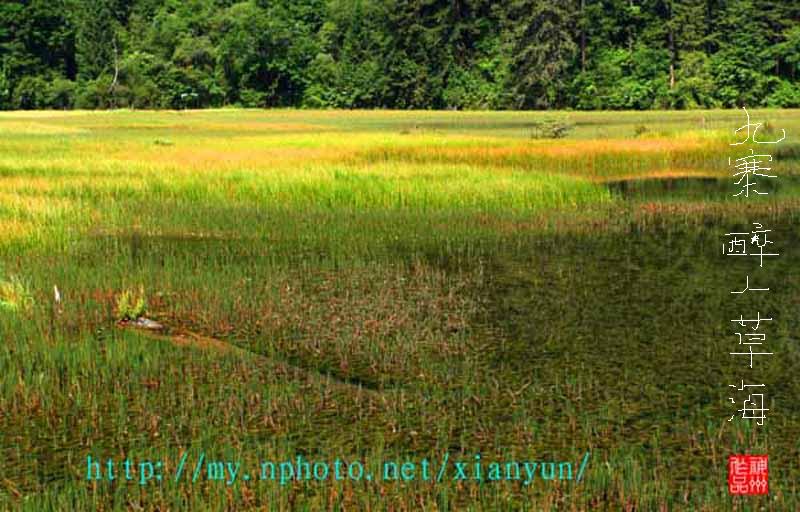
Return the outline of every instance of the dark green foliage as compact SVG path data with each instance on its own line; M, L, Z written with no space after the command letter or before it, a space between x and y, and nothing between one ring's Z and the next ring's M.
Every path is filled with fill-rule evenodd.
M538 0L284 0L6 0L0 4L0 109L133 108L197 108L236 105L252 107L479 109L530 108L618 109L693 108L749 106L800 107L800 7L794 2L771 0L569 0L562 2Z
M40 76L24 76L15 87L12 102L13 107L19 109L38 109L46 106L45 91L47 87L47 83L45 79Z
M508 23L510 36L513 42L511 46L511 67L516 104L520 107L548 107L557 106L563 102L559 95L564 89L567 70L573 61L577 48L570 30L574 23L569 9L564 3L535 0L514 0L508 10Z
M119 52L117 40L118 27L114 16L116 7L113 0L77 0L74 17L77 21L77 28L75 32L76 49L75 54L78 67L78 77L85 80L92 80L107 72L113 72Z

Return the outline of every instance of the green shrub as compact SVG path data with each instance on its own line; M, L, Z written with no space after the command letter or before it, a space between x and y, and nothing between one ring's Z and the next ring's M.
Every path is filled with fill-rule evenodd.
M573 123L560 119L548 118L541 121L537 121L532 124L531 138L536 139L547 139L552 138L557 139L565 137L574 127Z
M72 81L62 78L56 78L50 85L47 91L46 98L47 107L57 109L70 109L74 107L76 95L76 84Z
M14 108L25 110L41 109L47 105L47 99L48 83L42 76L25 76L20 81L14 90L12 101Z
M96 79L83 83L76 99L76 107L86 109L97 109L110 108L113 104L113 98L110 89L113 78L107 75L104 75Z
M796 108L800 107L800 86L786 80L781 80L775 89L766 99L767 106L775 108Z

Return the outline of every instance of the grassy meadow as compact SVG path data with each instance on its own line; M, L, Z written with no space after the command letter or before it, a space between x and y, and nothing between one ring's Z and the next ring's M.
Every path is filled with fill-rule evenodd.
M786 130L787 140L768 147L777 179L759 178L767 196L740 198L728 161L752 146L729 146L745 118L741 111L631 112L425 112L208 110L169 112L0 112L0 510L798 510L800 471L799 294L800 110L751 110L765 140ZM146 484L86 480L86 456L161 460L173 473L185 453L191 465L200 453L254 467L263 459L360 460L377 475L385 460L454 459L572 461L575 467L588 450L591 454L584 480L519 482L415 481L263 482L164 481ZM733 500L726 488L728 454L770 453L770 496ZM773 314L767 341L775 356L751 368L728 354L736 344L730 319L756 311ZM725 232L750 229L753 221L764 224L781 255L763 263L726 259L719 250ZM765 382L771 410L764 426L734 418L728 385L744 379ZM119 326L121 298L143 299L145 316L165 326L160 334ZM538 138L535 123L553 117L575 126L563 139ZM745 274L772 288L768 294L732 296L730 290L743 287Z

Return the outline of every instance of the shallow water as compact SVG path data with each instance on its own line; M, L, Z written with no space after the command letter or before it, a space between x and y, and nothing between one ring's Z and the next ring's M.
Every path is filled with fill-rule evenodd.
M753 380L766 384L770 410L764 427L757 427L757 446L767 448L776 469L774 487L787 486L799 475L796 465L800 432L800 383L794 377L800 368L800 321L796 312L800 299L800 227L790 218L761 219L779 256L766 259L761 269L756 258L723 256L721 249L727 232L751 230L751 226L726 223L689 225L666 222L652 227L577 235L516 235L459 246L429 237L407 246L389 239L376 264L377 277L420 262L471 285L453 292L470 296L481 307L471 313L466 327L435 330L430 339L406 339L407 345L382 348L380 335L367 339L368 344L351 343L347 332L326 342L317 338L324 329L295 325L307 321L331 322L332 313L353 316L356 327L361 321L357 312L330 306L330 301L355 300L375 286L396 287L402 301L414 301L413 281L353 282L341 260L323 272L301 271L311 252L318 261L327 258L324 250L285 252L262 241L199 237L129 235L94 239L84 258L112 267L117 257L138 277L152 278L149 288L165 288L179 301L200 292L199 303L185 305L201 314L213 309L236 325L224 338L257 354L324 377L330 374L339 385L385 395L388 404L403 396L412 404L399 420L418 433L426 426L445 425L447 434L417 434L413 439L397 437L391 446L423 454L445 448L468 453L503 449L557 457L589 449L624 479L623 466L633 460L649 471L670 471L665 484L676 494L687 482L715 489L725 476L721 456L742 447L740 419L726 421L737 409L729 403L730 385ZM72 479L69 466L83 449L78 427L87 428L79 406L61 420L57 435L46 422L37 427L2 418L3 457L14 463L8 475L23 490ZM289 273L300 271L309 303L281 330L263 331L257 315L237 317L235 306L213 303L214 290L249 300L273 286L274 275L259 266L268 253ZM313 426L292 424L280 435L289 444L309 450L320 449L345 436L345 447L372 446L375 436L355 430L349 418L334 415ZM775 319L764 327L766 346L775 355L756 360L752 370L742 358L729 355L737 346L735 318L758 313ZM709 180L627 185L626 193L658 194L666 186L670 195L722 190L719 183ZM128 446L168 448L175 443L130 431L124 439ZM93 435L115 446L115 419ZM770 287L769 293L730 294L742 288L748 275L752 286ZM455 346L451 355L436 348L442 339ZM394 350L403 362L385 363L386 353ZM249 435L261 440L272 435L255 427ZM369 424L380 430L389 419L379 416ZM189 327L203 329L205 319L186 320ZM154 411L165 417L171 412L154 402ZM331 281L331 298L317 295ZM402 333L392 333L392 343L402 341ZM216 397L212 382L206 392ZM248 381L230 383L236 389ZM396 303L398 312L408 305ZM425 311L416 322L425 322Z
M737 185L741 177L732 177L723 179L711 177L681 177L679 178L655 178L612 181L607 183L608 189L626 199L635 200L664 200L668 199L681 200L722 200L731 199L741 200L745 199L744 182ZM751 198L758 197L756 191L760 193L773 196L791 188L796 188L800 183L800 179L796 176L781 176L776 178L756 177L750 178L750 183L755 184L747 190Z

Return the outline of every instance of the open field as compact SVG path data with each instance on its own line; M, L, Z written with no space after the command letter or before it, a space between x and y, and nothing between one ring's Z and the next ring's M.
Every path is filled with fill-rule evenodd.
M758 181L770 195L738 199L728 160L744 151L728 145L745 119L741 111L570 113L350 112L220 110L168 112L3 112L0 120L0 508L35 510L205 510L467 510L597 510L798 510L800 470L799 269L800 110L751 111L754 120L770 120L762 137L788 136L769 149L777 178ZM572 461L576 469L587 450L591 454L584 480L519 482L291 482L165 482L147 485L86 481L86 456L163 460L173 472L184 454L239 460L253 468L266 459L360 460L376 474L385 460L454 459ZM770 454L770 497L738 501L726 494L727 455L744 451ZM775 357L751 369L728 353L736 343L730 319L756 310L775 318L767 339ZM753 221L765 224L780 254L758 270L754 261L729 261L718 251L725 232L750 229ZM762 427L734 419L727 386L752 376L767 385L771 414ZM127 291L146 298L146 316L167 326L161 335L118 327L120 297ZM535 123L551 116L575 124L565 139L535 139ZM730 297L748 274L772 289L767 295ZM54 304L54 284L63 300Z

